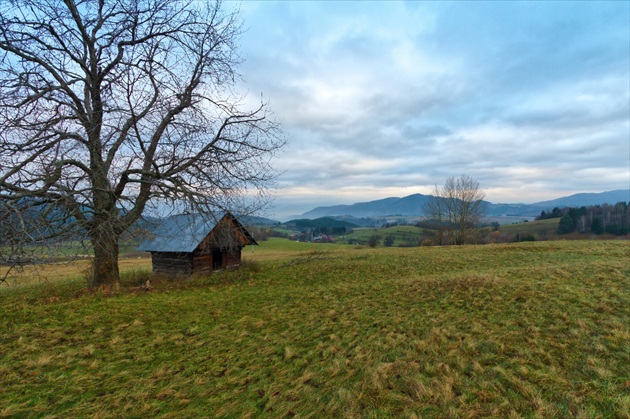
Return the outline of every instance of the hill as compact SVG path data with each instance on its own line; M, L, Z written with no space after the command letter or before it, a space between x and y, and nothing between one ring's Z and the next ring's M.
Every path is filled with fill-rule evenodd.
M617 190L599 193L581 193L552 200L539 202L531 205L542 209L557 207L575 207L601 205L607 203L612 205L621 202L626 202L630 201L630 189L628 190Z
M351 229L359 226L347 221L339 220L329 217L321 217L323 218L311 219L306 218L304 219L297 219L289 221L282 225L288 227L293 227L297 229L325 229L329 228L336 229Z
M356 203L351 205L339 205L327 207L318 207L303 214L303 218L316 218L326 216L340 216L345 215L359 218L366 217L373 217L399 215L415 215L419 214L419 208L423 208L431 197L428 195L418 194L414 194L403 198L393 197L373 201Z
M558 228L559 218L550 218L552 219L538 220L529 222L506 225L502 225L499 230L502 233L508 234L513 237L517 235L524 236L529 236L533 237L537 240L554 240L558 239L557 228Z
M374 217L397 216L423 216L423 210L430 198L430 195L414 194L402 198L394 197L366 202L361 202L349 205L341 205L318 207L305 213L301 216L309 219L328 216ZM575 207L606 204L614 204L621 201L630 201L630 189L628 190L618 190L600 193L582 193L547 201L538 202L533 204L510 204L502 203L496 204L487 202L488 216L513 216L534 217L539 215L542 210L550 210L554 207Z

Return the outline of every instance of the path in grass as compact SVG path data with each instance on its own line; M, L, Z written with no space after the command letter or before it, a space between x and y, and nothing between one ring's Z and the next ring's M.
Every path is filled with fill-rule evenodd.
M249 415L298 416L501 416L516 415L625 417L630 413L629 381L629 310L630 248L628 242L553 242L443 248L381 249L307 245L281 249L274 240L245 255L247 269L180 284L159 284L151 291L130 290L114 296L80 294L80 283L29 288L29 292L3 292L0 316L0 416L53 414L63 416L110 415L244 416Z

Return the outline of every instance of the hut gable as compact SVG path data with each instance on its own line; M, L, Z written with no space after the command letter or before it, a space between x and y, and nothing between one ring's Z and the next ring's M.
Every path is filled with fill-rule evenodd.
M223 269L236 267L240 265L242 248L249 244L257 244L253 237L232 213L225 213L219 216L195 214L183 214L164 219L150 235L148 239L141 243L138 250L151 252L153 271L168 276L189 276L193 274L204 274Z

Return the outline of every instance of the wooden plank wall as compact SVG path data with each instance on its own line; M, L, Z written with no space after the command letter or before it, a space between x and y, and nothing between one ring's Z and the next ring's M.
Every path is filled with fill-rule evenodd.
M152 258L153 272L170 277L187 277L193 274L209 274L213 272L212 266L212 253L207 251L197 251L193 253L156 252L152 252ZM241 259L241 249L233 249L235 250L222 251L221 269L240 267Z
M237 250L231 251L227 253L224 259L226 269L227 268L236 267L240 265L241 261L241 249Z
M198 252L193 254L192 261L192 271L196 274L210 274L212 271L212 254Z
M188 253L155 252L154 252L151 252L152 258L153 272L165 275L170 277L183 276L190 276L192 273L192 254Z

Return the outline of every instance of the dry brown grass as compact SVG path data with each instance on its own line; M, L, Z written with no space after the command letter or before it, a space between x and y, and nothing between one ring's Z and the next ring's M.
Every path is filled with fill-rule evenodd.
M7 285L16 286L21 286L39 283L53 283L79 277L85 276L90 266L90 259L82 259L69 262L59 262L50 264L34 265L28 265L24 267L22 271L13 270L7 279ZM119 259L119 266L121 273L142 269L151 270L151 258L146 257L126 258ZM0 266L0 278L5 276L9 268L6 266ZM3 288L6 284L0 284Z
M290 250L278 241L278 258L273 258L273 240L247 255L245 269L185 281L158 283L150 290L140 292L130 285L114 295L75 293L81 283L7 288L0 296L0 416L100 417L125 416L206 417L563 417L628 417L630 407L628 361L630 310L630 247L627 242L543 242L502 245L400 249L339 247L314 259L311 245Z

